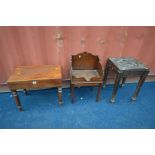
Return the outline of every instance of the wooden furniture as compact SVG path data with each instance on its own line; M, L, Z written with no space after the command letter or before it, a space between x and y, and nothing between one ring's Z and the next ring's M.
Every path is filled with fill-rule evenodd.
M98 86L98 91L96 99L97 102L99 99L100 93L103 81L103 72L101 64L100 65L98 56L95 56L89 53L85 52L84 53L80 53L76 55L72 55L71 64L71 70L70 74L71 82L71 93L72 103L74 100L74 87L77 86Z
M112 95L111 100L112 103L115 102L115 99L119 84L121 79L122 79L121 87L124 86L125 81L128 75L140 76L140 80L139 81L136 89L132 97L132 100L136 100L138 94L143 83L149 72L149 69L143 64L137 60L132 58L109 58L107 61L104 73L103 85L104 87L106 86L106 82L109 70L110 69L111 69L116 73L116 77L114 86Z
M59 66L24 66L22 67L17 67L13 73L9 78L7 82L10 89L12 93L17 106L20 111L22 111L22 107L16 90L21 89L23 89L26 95L27 93L26 89L43 88L58 87L58 98L60 106L62 103L62 82L61 67Z

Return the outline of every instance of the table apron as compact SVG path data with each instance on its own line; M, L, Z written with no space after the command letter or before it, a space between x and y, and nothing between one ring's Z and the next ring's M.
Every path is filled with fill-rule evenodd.
M124 77L129 76L141 76L149 74L148 73L148 71L139 71L141 70L137 71L131 71L133 70L129 71L123 71L122 73L120 72L122 75L122 76L126 76Z
M60 80L42 80L40 81L34 80L32 81L16 82L12 83L8 83L9 88L12 90L23 89L27 89L40 88L44 88L57 87L61 87L62 85L62 81Z

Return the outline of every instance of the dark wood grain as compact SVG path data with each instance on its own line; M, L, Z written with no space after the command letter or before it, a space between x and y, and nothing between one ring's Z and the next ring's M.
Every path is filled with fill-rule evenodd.
M13 94L16 104L20 111L22 107L21 106L18 95L17 96L16 90L21 89L25 90L28 89L41 88L45 88L58 87L58 94L59 104L62 105L62 82L61 67L59 66L23 66L21 67L17 67L10 77L9 78L7 82L10 89L13 93ZM27 92L26 93L27 95Z
M71 69L70 74L71 72L71 93L72 103L75 99L74 94L74 87L77 86L98 86L98 91L96 99L96 101L98 101L100 96L101 88L103 77L103 72L101 64L100 64L98 56L92 55L91 53L83 52L72 56Z

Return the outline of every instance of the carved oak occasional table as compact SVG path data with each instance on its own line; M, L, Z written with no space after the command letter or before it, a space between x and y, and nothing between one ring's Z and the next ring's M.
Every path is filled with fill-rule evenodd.
M137 60L129 57L130 58L110 58L108 59L106 64L104 74L103 85L105 88L106 84L107 78L109 70L110 69L111 69L116 72L116 77L114 86L112 95L111 100L112 103L115 102L115 99L119 84L121 79L122 79L121 87L124 86L125 81L128 75L139 76L140 76L140 80L139 81L136 89L132 97L133 102L136 99L141 87L143 84L149 72L149 69L143 64Z
M27 66L17 67L13 73L9 78L7 82L10 90L11 90L12 93L16 104L19 110L22 111L22 107L16 90L21 89L23 89L26 95L27 93L27 89L46 88L57 87L58 89L58 96L59 104L62 105L62 82L61 67L59 66L50 66L46 65L48 66Z

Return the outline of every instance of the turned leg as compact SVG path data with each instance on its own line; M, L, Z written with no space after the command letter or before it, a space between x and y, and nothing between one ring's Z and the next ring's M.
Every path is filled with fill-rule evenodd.
M113 103L115 102L115 98L117 93L118 87L120 82L121 76L118 72L115 80L112 96L111 99L112 104Z
M58 89L58 99L59 105L62 105L62 88L60 86Z
M109 59L106 63L105 69L104 72L103 85L104 89L106 87L106 83L109 70Z
M72 83L70 87L71 87L71 99L72 103L73 103L75 99L74 94L74 85Z
M101 90L102 84L99 84L98 89L97 97L96 98L96 102L100 101L99 100Z
M20 112L21 110L22 112L22 106L21 106L19 98L17 93L16 90L11 90L12 92L13 97L15 101L16 105Z
M23 89L25 95L27 96L28 94L27 95L27 90L25 89Z
M123 77L122 80L120 87L124 87L126 79L126 77Z
M132 100L135 101L136 100L139 93L140 89L142 86L147 76L148 75L145 75L141 76L135 91L132 97Z

